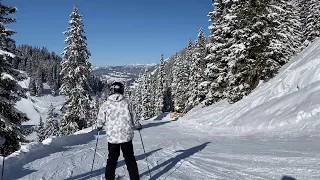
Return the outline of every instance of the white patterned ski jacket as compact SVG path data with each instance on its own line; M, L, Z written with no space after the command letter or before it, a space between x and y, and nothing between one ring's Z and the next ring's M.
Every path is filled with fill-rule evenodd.
M98 127L106 126L105 127L108 142L114 144L118 144L122 143L127 142L133 139L134 135L134 131L135 127L141 126L139 122L134 120L132 114L131 109L127 100L122 94L117 94L117 93L108 97L106 101L102 104L99 110L98 117Z

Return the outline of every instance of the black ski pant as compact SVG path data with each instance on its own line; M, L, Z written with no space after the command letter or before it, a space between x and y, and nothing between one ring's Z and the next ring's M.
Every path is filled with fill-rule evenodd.
M131 141L119 144L114 144L108 143L108 150L109 152L108 157L105 174L106 180L114 180L115 172L115 171L117 167L118 159L120 155L120 148L121 148L125 162L126 163L130 178L130 180L139 180L139 173L138 168L134 154L132 141Z

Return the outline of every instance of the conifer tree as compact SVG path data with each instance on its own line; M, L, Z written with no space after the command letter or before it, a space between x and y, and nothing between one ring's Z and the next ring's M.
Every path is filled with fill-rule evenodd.
M35 79L32 77L30 77L30 80L28 88L31 96L35 96L37 91L36 86Z
M207 67L206 65L205 73L210 83L208 87L208 93L206 96L206 100L205 104L210 105L225 98L227 95L226 90L228 86L227 78L229 73L229 62L228 55L231 53L229 48L233 45L239 48L239 51L233 53L240 53L243 46L236 44L235 39L233 36L236 32L236 28L238 25L235 20L238 7L238 1L230 1L214 0L214 11L209 13L210 20L212 23L209 27L210 31L209 42L207 46L209 53L206 57ZM241 34L240 30L239 32Z
M312 42L318 37L320 37L320 11L320 2L317 0L308 0L306 1L300 1L301 10L300 15L301 13L301 21L303 29L303 44L305 48L307 46Z
M265 0L259 0L255 1L240 1L240 2L236 10L236 20L239 24L239 26L236 30L233 38L235 39L233 45L227 50L231 52L227 56L230 67L230 72L228 75L228 90L227 88L228 99L230 103L234 103L250 93L258 84L262 76L262 72L266 66L266 62L268 59L268 46L270 42L270 33L268 33L269 29L272 28L267 18L268 16L268 7L271 1Z
M40 69L39 69L36 74L36 96L41 96L43 92L43 87L42 74Z
M63 53L62 53L64 60L61 64L61 68L62 84L60 88L60 93L66 95L66 101L61 109L63 114L61 122L61 131L62 135L66 135L71 134L87 126L86 120L90 118L87 113L89 110L91 98L90 94L91 90L90 84L88 81L91 71L91 65L88 59L91 54L88 50L86 40L86 36L83 35L84 31L82 20L82 16L78 12L78 8L74 7L71 15L71 19L69 22L70 26L66 32L63 33L67 36L65 42L68 46L65 48Z
M186 108L185 107L185 103L187 102L188 98L188 89L187 89L189 85L189 72L188 59L185 52L183 50L180 54L176 53L175 57L175 61L173 69L173 77L172 90L172 94L174 101L175 106L179 106L182 109Z
M141 73L139 76L139 77L136 82L133 86L134 90L134 99L133 97L134 104L133 102L134 106L134 110L136 118L137 119L142 119L142 92L143 94L142 79L143 77Z
M206 85L202 84L207 80L205 73L204 73L206 65L205 56L206 58L206 47L205 43L206 41L205 36L203 30L203 28L200 28L198 35L197 40L194 46L192 55L192 61L190 65L190 71L193 73L190 75L189 92L189 97L186 106L186 110L189 111L189 110L197 105L204 100L207 93L207 89Z
M24 92L22 88L16 81L25 79L25 77L18 71L13 68L9 60L15 56L14 54L6 53L4 53L9 55L0 55L0 120L0 137L5 138L5 142L0 148L0 149L4 156L6 156L19 149L20 147L20 142L25 142L25 137L22 131L21 127L21 123L29 120L25 114L19 111L15 107L15 103L25 96ZM0 34L1 42L4 43L11 40L10 39L11 34L12 36L16 32L7 27L7 25L16 21L16 19L9 16L17 11L17 8L0 3Z
M54 112L55 109L52 104L51 104L48 110L47 118L46 121L44 130L44 134L45 138L48 138L54 136L59 136L59 123L57 119L58 115L56 112Z
M142 108L141 115L141 119L144 120L148 119L148 113L149 109L148 102L149 104L148 94L148 90L147 77L148 79L147 74L147 72L145 72L142 76L142 86L141 103Z
M41 142L45 139L46 139L45 132L45 125L43 121L41 116L40 115L40 120L37 126L36 127L37 139L40 143Z
M267 31L266 32L270 33L270 40L267 48L268 54L268 59L266 60L266 64L263 70L261 77L262 80L267 80L275 76L278 71L278 69L289 61L291 57L299 52L301 48L302 35L301 24L299 21L299 13L297 5L293 1L279 0L272 0L268 5L268 27L266 27Z
M164 103L165 87L165 71L164 67L165 63L164 61L164 57L163 52L161 55L159 68L158 73L157 83L158 83L156 95L157 95L156 102L156 109L157 115L159 115L166 111L165 109L166 107L164 105L165 101Z

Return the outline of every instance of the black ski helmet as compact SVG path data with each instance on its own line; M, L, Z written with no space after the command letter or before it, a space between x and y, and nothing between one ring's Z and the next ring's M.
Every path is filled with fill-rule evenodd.
M117 93L124 94L124 84L123 84L120 82L115 82L111 84L110 90L112 94Z

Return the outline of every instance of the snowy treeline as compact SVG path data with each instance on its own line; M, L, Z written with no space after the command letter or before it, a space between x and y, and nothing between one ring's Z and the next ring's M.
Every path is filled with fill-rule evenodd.
M136 114L140 119L147 119L166 111L172 110L172 105L180 106L185 112L200 104L207 106L224 99L231 103L235 103L251 92L259 84L260 80L266 81L275 76L281 66L287 63L291 57L299 52L313 41L316 37L320 37L320 1L310 0L306 1L288 0L256 0L252 1L238 0L214 0L214 11L208 13L211 23L209 27L210 35L206 38L201 27L195 42L189 41L188 45L181 51L172 56L164 63L162 56L160 63L155 71L143 73L130 89L131 100Z
M34 47L27 45L22 45L17 47L15 53L17 58L14 58L13 65L14 68L27 72L28 76L30 77L29 86L29 91L31 96L39 96L43 95L43 83L47 83L51 89L51 94L55 96L59 94L59 89L61 85L61 75L60 75L62 58L53 52L50 53L46 48L42 48ZM103 85L99 77L95 76L94 74L90 74L90 85L94 94L95 94L101 91Z
M17 61L13 63L13 67L27 72L28 76L30 77L29 90L31 95L41 96L43 92L43 83L47 83L51 87L53 96L58 94L58 89L61 85L59 73L60 71L60 63L62 60L62 58L53 52L50 53L46 48L42 48L34 47L27 45L22 45L17 47L16 56L20 57Z
M15 104L22 97L26 97L24 89L19 86L18 81L26 78L27 76L17 69L26 71L30 78L30 83L29 87L31 95L36 95L40 96L43 90L43 82L51 86L53 90L53 94L62 94L66 96L66 100L61 110L62 114L62 118L58 117L53 106L50 107L46 121L41 119L36 128L39 141L52 136L61 136L71 134L79 130L93 125L97 115L98 105L98 99L92 99L91 94L96 92L101 86L100 80L91 73L91 64L89 60L90 53L87 48L86 38L83 34L84 32L82 20L77 8L74 7L69 24L70 26L64 34L68 37L64 41L67 45L62 54L63 58L49 52L44 48L34 48L27 45L23 45L16 48L14 39L10 38L15 32L6 26L17 20L9 15L17 12L17 8L0 3L0 9L2 13L0 15L0 31L1 36L0 53L0 71L1 75L0 82L0 135L1 139L5 139L5 143L1 147L1 154L7 155L19 149L21 142L26 142L25 138L26 134L21 126L22 122L29 120L27 116L15 108Z

